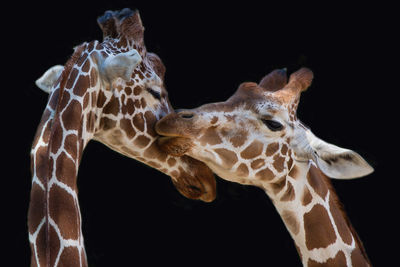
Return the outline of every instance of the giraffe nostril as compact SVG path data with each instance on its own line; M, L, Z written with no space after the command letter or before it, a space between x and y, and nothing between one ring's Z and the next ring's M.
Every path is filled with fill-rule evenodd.
M194 117L194 114L192 113L183 113L179 114L180 117L184 119L190 119Z

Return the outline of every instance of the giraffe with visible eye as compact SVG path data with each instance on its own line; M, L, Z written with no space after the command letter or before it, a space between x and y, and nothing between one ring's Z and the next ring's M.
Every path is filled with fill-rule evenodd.
M97 20L103 32L103 41L86 42L78 46L68 62L63 66L56 66L48 70L36 83L40 88L49 93L48 103L43 113L31 150L32 184L28 216L29 239L32 253L31 266L87 266L82 230L82 225L77 192L77 173L84 148L90 140L96 140L124 155L144 163L170 176L174 185L184 196L209 202L215 198L215 180L212 172L205 164L188 156L178 157L171 156L158 148L156 141L158 136L154 130L155 122L173 110L170 104L164 84L165 67L158 56L145 50L143 36L144 29L138 12L127 9L119 11L108 11ZM150 178L129 174L135 179L148 179ZM96 183L96 177L83 177L92 179ZM100 177L112 181L112 177Z
M242 184L254 185L263 189L272 200L294 241L304 266L371 266L361 242L345 214L328 177L339 179L346 179L360 177L370 174L374 169L356 152L330 144L318 138L295 116L301 93L309 87L314 75L308 68L302 68L291 75L287 82L286 70L275 70L263 78L258 84L250 82L241 84L236 93L225 102L207 104L197 108L167 115L156 123L156 131L163 136L159 141L161 147L171 155L188 155L205 163L221 178Z

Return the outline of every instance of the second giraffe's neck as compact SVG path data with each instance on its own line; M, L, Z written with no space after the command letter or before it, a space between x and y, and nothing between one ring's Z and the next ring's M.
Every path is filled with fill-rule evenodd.
M346 216L328 177L327 177L311 162L297 162L293 167L287 176L276 180L271 184L265 186L266 191L271 199L285 224L293 239L304 266L370 266L370 264L361 242Z

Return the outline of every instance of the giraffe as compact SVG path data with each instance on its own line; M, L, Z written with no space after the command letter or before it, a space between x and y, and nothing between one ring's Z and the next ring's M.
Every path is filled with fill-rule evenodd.
M252 185L262 188L272 201L295 243L296 248L304 266L371 266L364 248L357 234L351 225L328 177L340 179L346 179L366 176L374 170L357 152L330 144L318 138L297 117L296 112L301 92L309 87L313 78L312 70L302 68L287 78L286 69L274 70L258 83L250 82L242 83L234 95L224 102L207 104L200 107L169 114L156 123L156 130L162 137L158 141L164 150L175 156L188 155L204 162L219 176L224 179L246 185Z
M159 57L155 54L147 52L143 40L143 28L138 10L124 9L120 11L108 11L98 19L98 23L103 32L103 41L86 42L76 47L74 53L64 66L58 65L51 68L40 78L36 82L37 86L50 94L32 145L31 156L32 185L28 216L29 239L31 248L31 266L87 266L87 259L84 247L84 240L81 227L82 223L78 200L77 177L78 169L84 148L90 140L96 140L124 155L144 163L170 176L178 191L188 198L197 199L209 202L215 198L215 181L213 172L203 163L187 156L181 157L172 156L159 149L156 141L158 137L154 129L155 122L163 116L173 111L163 83L165 68Z

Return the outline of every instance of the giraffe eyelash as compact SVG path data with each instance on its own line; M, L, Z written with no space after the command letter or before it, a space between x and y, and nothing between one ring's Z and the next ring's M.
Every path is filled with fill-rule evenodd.
M270 130L275 132L277 131L281 131L284 127L281 123L275 120L269 119L261 119L261 120Z
M161 100L161 94L153 89L151 88L146 88L147 91L156 99Z

